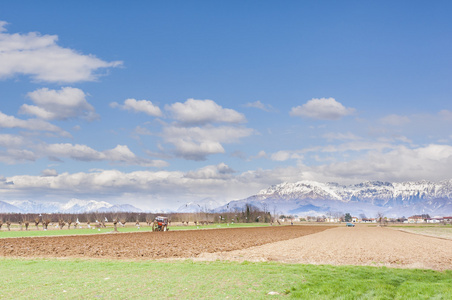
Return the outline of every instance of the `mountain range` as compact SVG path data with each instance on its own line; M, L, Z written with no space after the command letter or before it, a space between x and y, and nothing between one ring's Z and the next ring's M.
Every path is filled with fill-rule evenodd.
M128 204L124 204L114 205L104 201L86 200L73 199L66 203L52 202L36 202L27 200L23 201L0 201L0 213L78 213L101 212L141 212L141 209L140 209Z
M354 216L362 216L373 217L378 213L382 213L389 217L409 216L419 214L428 214L432 216L452 216L452 179L438 182L422 181L396 183L398 182L367 181L362 183L350 185L341 185L337 183L324 183L312 181L287 182L272 186L244 199L235 200L223 205L214 199L208 198L195 202L186 203L178 208L175 212L198 212L202 211L219 212L242 210L247 203L275 214L288 214L302 216L313 216L343 213L350 213ZM21 213L73 213L96 212L141 212L141 209L128 204L122 204L114 205L104 201L71 199L68 203L23 201L0 201L0 213L16 212Z
M274 213L283 214L290 214L302 216L311 215L321 215L337 213L350 213L355 216L363 215L372 217L379 213L383 213L389 217L398 217L419 214L429 214L433 216L441 216L452 215L452 180L436 182L425 181L394 183L377 181L369 181L347 186L336 183L323 183L312 181L301 181L294 183L283 183L272 186L254 195L244 199L233 201L216 209L218 211L241 210L247 203Z

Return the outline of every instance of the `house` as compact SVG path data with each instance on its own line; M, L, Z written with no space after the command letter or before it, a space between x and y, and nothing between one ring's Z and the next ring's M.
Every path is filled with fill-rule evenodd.
M354 223L358 223L358 217L352 217L352 220L350 220Z
M424 223L425 221L425 219L420 215L413 215L415 216L408 217L408 223Z
M376 219L374 218L364 218L360 221L363 223L376 223Z
M443 218L438 217L436 218L427 219L427 223L439 223L443 222Z
M326 219L326 223L327 222L337 223L341 221L340 218L331 217L327 217Z
M452 224L452 216L447 216L449 217L443 217L443 222L448 224Z

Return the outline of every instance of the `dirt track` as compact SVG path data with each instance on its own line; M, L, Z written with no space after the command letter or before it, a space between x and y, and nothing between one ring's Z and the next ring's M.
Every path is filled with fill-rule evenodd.
M157 232L127 233L68 236L21 238L0 239L0 256L27 257L82 257L125 258L134 259L139 258L152 259L181 257L190 258L206 252L232 251L294 238L322 231L332 227L324 226L275 226L271 227L225 229Z
M440 270L452 270L452 240L443 239L402 232L388 228L372 227L357 227L353 228L339 227L318 233L286 241L278 242L242 250L219 253L205 253L199 256L198 260L214 260L219 259L223 260L252 261L276 261L290 263L349 265L362 265L383 266L405 268L422 268Z

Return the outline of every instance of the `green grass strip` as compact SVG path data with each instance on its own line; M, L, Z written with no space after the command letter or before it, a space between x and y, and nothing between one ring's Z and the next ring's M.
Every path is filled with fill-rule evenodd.
M440 272L430 270L396 269L371 267L313 265L294 265L274 263L200 262L193 262L189 260L168 262L144 261L79 260L34 259L0 259L0 299L187 299L284 299L288 298L309 299L452 299L452 271ZM275 295L268 294L275 291Z

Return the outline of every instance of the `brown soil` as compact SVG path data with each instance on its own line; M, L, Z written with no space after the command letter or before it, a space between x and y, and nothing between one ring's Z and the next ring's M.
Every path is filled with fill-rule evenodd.
M167 259L190 258L195 260L274 261L289 263L386 266L404 268L425 268L439 270L452 270L452 240L424 236L386 228L359 226L353 228L322 226L278 226L258 228L248 228L183 231L129 233L29 238L14 238L0 239L0 256L21 257L72 257L95 258L145 259Z
M274 226L272 227L202 230L134 233L118 233L91 235L44 237L14 238L0 239L0 256L25 257L81 257L88 258L92 257L133 259L140 258L150 259L169 258L191 258L203 253L207 253L237 250L290 239L319 232L332 227L324 226Z
M264 261L276 261L288 263L321 264L346 265L361 265L384 266L402 268L422 268L440 270L452 270L452 240L437 238L402 232L388 228L358 226L353 228L339 227L302 237L246 249L219 253L205 253L196 258L200 260L207 260Z

